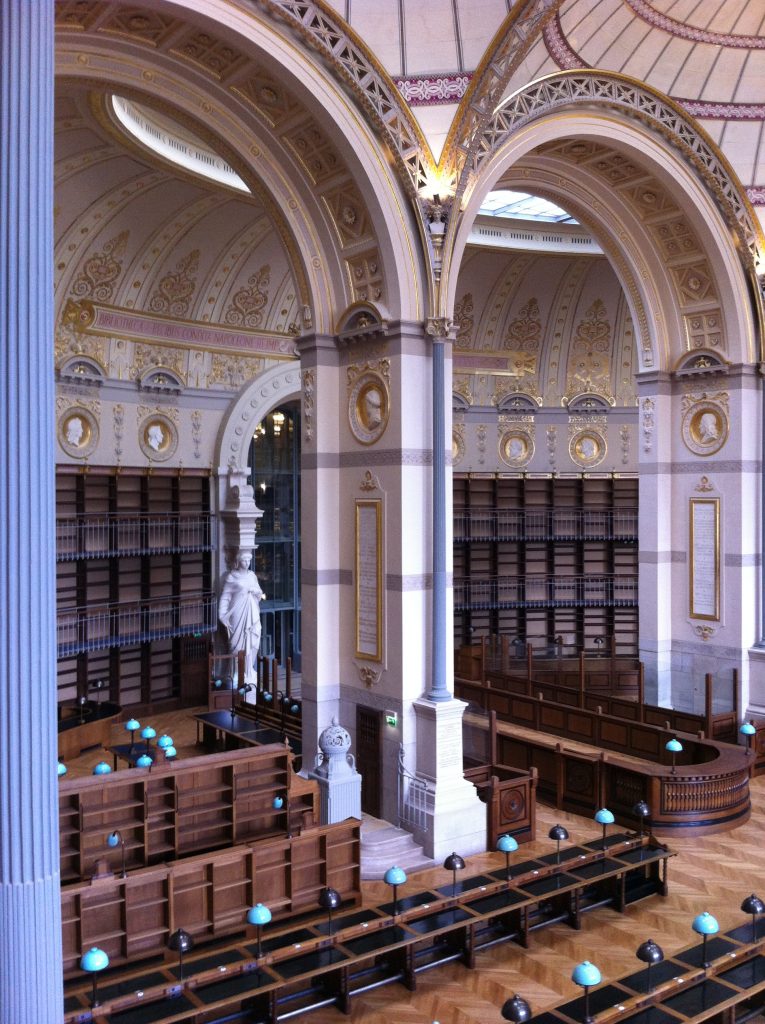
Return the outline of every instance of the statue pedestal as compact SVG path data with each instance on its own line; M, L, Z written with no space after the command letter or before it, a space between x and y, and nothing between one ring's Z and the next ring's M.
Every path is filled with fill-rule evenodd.
M463 856L486 851L487 808L479 799L476 789L463 775L462 717L467 706L465 702L454 699L443 702L433 702L423 698L413 702L417 726L417 774L426 780L427 786L425 815L427 823L425 828L414 833L415 840L422 846L429 857L441 861L454 850Z
M323 731L319 738L320 753L317 757L314 768L307 772L308 777L317 781L319 785L321 808L321 824L330 824L343 821L350 817L361 819L361 776L355 768L354 759L349 753L351 742L350 735L334 718L331 725Z

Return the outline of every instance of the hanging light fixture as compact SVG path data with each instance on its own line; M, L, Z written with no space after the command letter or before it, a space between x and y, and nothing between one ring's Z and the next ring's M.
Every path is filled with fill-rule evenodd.
M277 411L273 413L272 419L273 423L274 435L278 437L280 434L286 418L284 413L280 411Z

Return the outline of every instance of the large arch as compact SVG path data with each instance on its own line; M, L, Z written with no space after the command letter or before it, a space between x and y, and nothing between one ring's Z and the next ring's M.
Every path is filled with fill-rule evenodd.
M591 143L619 154L639 172L632 175L636 187L656 181L690 226L715 289L730 345L727 357L736 362L752 362L756 357L759 308L751 304L753 261L749 259L759 245L753 219L748 216L745 197L735 207L742 215L731 232L732 203L722 203L698 170L679 157L677 148L641 121L621 116L608 106L597 112L587 96L580 105L573 101L558 108L541 110L498 138L462 200L461 214L450 227L453 244L444 257L444 306L453 309L457 273L472 224L484 197L498 182L514 180L519 187L541 173L547 194L577 207L594 233L607 240L607 248L621 255L615 262L632 303L636 320L650 336L651 355L647 359L644 339L642 367L669 370L692 344L681 345L684 331L667 332L690 299L667 268L667 255L647 226L651 216L633 190L620 190L608 178L608 167L602 176L583 164L572 174L570 160L550 160L552 146L567 138L571 143ZM547 156L540 161L538 151L547 149ZM750 240L742 255L742 239Z
M756 262L762 250L762 235L736 176L704 133L664 98L622 77L593 72L557 75L528 86L502 104L469 155L471 173L448 231L442 282L443 313L455 308L457 277L473 222L485 195L499 185L548 196L573 213L596 235L622 284L636 328L640 363L637 376L640 423L640 650L654 694L663 701L692 707L704 671L739 669L745 706L750 699L747 650L757 639L752 595L756 585L754 567L760 547L759 525L747 507L748 495L756 491L760 452L759 432L742 430L741 424L760 421L762 410L755 370L760 351L762 306ZM706 488L741 528L725 530L716 553L723 566L723 599L713 624L697 621L689 599L689 501ZM701 401L717 399L731 430L723 455L712 458L686 435L688 408ZM674 372L695 349L712 350L728 369L699 382Z
M422 260L411 239L416 236L412 211L387 156L363 116L307 49L294 46L277 23L253 14L237 16L228 5L207 4L202 11L162 1L142 10L117 2L95 19L72 15L58 27L56 74L74 81L121 92L150 106L157 106L190 124L199 134L211 140L245 180L270 196L298 250L312 311L308 326L329 331L339 310L360 297L355 286L358 273L352 239L343 236L341 220L349 198L373 229L382 293L373 298L394 314L420 320L424 314L424 276ZM344 174L346 192L340 183L331 196L317 185L318 164L304 148L305 138L289 141L279 136L258 97L270 89L269 80L287 84L290 125L301 120L314 145L335 160L341 152ZM195 37L204 28L205 52L199 53ZM282 99L268 97L275 107Z

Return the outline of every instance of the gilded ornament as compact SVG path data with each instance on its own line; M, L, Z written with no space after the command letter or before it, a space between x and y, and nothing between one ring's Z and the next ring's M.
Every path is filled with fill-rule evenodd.
M691 394L683 396L683 417L681 431L683 440L687 448L695 454L704 457L711 456L720 450L728 440L729 424L727 413L727 392L719 392L712 396L705 393L698 395Z
M178 445L178 433L174 423L168 416L156 413L143 420L139 427L139 445L144 455L151 461L165 461L173 455Z
M607 450L607 444L604 436L592 429L587 429L578 432L572 437L569 446L569 453L572 461L581 466L588 469L600 464L605 457Z
M527 466L533 457L535 448L534 438L531 431L515 429L511 429L502 434L499 444L499 454L502 461L513 468L521 468Z

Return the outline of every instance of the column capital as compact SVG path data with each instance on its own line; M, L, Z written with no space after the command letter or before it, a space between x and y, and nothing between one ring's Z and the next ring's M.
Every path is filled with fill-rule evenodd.
M457 330L456 324L449 317L430 317L425 322L425 327L427 335L433 338L437 341L453 341Z

